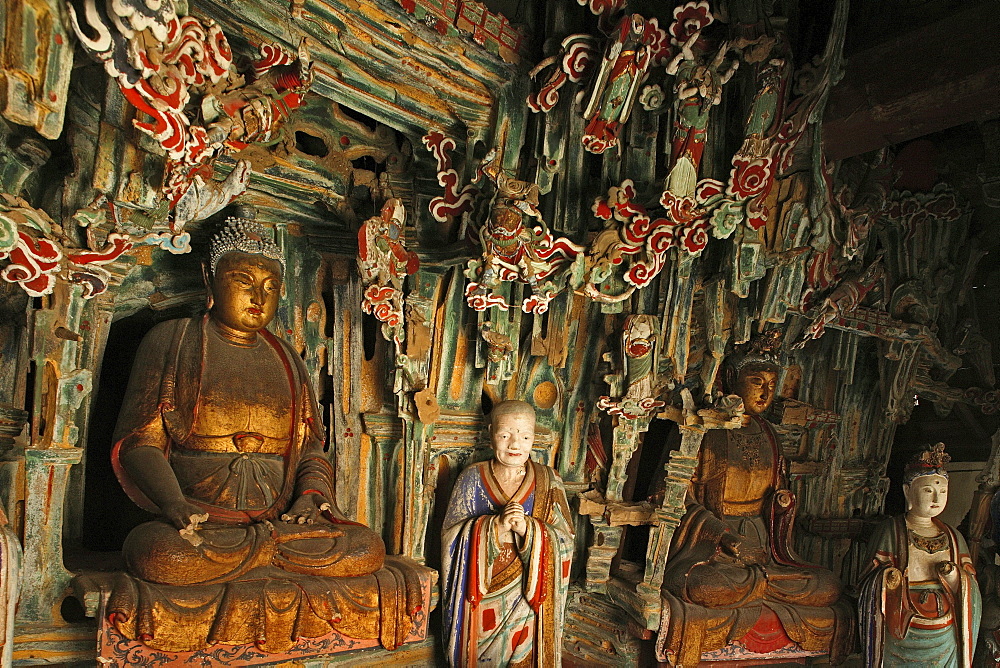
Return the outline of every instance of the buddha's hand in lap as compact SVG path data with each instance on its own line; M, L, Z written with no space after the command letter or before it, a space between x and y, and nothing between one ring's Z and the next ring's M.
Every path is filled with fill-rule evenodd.
M180 530L196 530L201 522L207 521L208 516L203 509L191 503L184 499L162 505L159 509L166 520Z
M728 531L726 531L722 536L719 543L722 552L738 560L740 559L740 553L741 539Z
M331 504L321 495L317 494L304 494L295 501L287 512L281 515L281 520L289 523L306 524L313 524L322 519L324 512L332 512Z

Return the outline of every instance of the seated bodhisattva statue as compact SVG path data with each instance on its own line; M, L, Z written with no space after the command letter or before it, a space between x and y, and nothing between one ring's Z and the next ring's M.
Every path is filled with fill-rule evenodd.
M790 638L804 650L835 654L848 648L852 633L851 608L840 600L841 586L836 576L827 569L803 563L794 552L791 532L795 502L794 495L785 488L782 459L774 428L760 416L772 405L779 366L768 350L757 350L728 361L725 371L729 388L743 399L745 414L743 427L733 430L711 430L704 437L699 463L688 496L686 513L675 533L665 573L662 595L669 610L667 637L659 640L676 665L697 666L702 653L722 648L737 640L752 652L767 653L787 645Z
M376 639L392 650L411 629L410 616L420 605L418 576L400 562L387 565L382 538L365 526L346 520L335 506L332 467L323 453L322 425L302 360L290 347L265 329L276 313L284 271L282 255L262 224L234 217L212 241L209 268L209 312L202 318L166 321L151 329L139 348L116 430L112 461L121 484L136 503L161 517L134 528L122 547L129 574L118 577L107 606L108 620L124 635L154 648L176 651L199 650L213 643L254 644L268 653L287 650L301 637L320 637L334 630L353 638Z

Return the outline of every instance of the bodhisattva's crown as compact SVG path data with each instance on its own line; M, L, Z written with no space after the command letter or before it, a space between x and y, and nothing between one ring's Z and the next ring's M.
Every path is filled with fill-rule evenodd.
M743 368L752 364L756 364L780 367L780 350L783 334L781 330L770 330L754 337L743 352L730 355L727 359L736 377Z
M918 477L928 475L940 475L947 478L948 474L944 467L950 462L951 458L945 451L945 444L940 442L932 445L927 445L919 452L914 455L907 464L904 470L904 484L908 484Z
M211 272L215 272L218 262L228 252L241 252L249 254L258 255L280 262L284 272L285 266L284 256L281 250L274 242L268 229L256 221L246 218L230 216L226 219L224 228L212 237L210 241L210 253L209 257Z

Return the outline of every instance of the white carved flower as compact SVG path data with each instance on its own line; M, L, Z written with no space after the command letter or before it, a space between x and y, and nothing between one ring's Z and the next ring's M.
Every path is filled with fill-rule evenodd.
M659 84L645 86L640 94L639 101L643 108L647 111L653 111L659 109L663 104L665 97L664 92Z

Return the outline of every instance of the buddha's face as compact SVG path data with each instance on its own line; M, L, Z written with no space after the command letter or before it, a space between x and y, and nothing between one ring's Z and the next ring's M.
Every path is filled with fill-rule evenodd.
M948 486L948 478L941 475L934 474L919 476L909 483L903 486L905 496L907 501L908 513L914 516L924 518L933 518L940 514L945 508L947 502Z
M491 424L491 444L498 462L506 466L513 467L524 466L528 459L535 439L535 418L529 414L523 413L509 413L495 417Z
M756 415L763 413L770 407L774 399L778 374L776 370L761 370L752 368L741 372L737 380L736 393L743 399L745 412L749 414Z
M213 299L211 315L217 322L234 330L249 333L257 332L269 324L276 312L282 283L280 262L262 256L239 252L231 252L223 256L218 262L212 280L211 288Z

